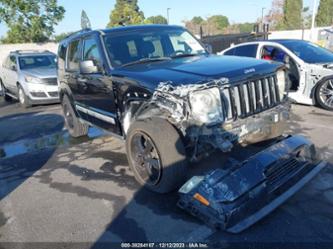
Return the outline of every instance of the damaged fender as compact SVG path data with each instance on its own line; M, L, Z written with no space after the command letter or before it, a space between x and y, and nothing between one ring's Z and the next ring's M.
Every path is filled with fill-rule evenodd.
M182 186L179 192L180 198L178 205L183 209L202 220L212 227L222 229L232 233L239 233L252 225L273 211L298 191L308 182L317 175L326 164L319 159L316 153L315 146L308 140L301 136L290 136L253 156L247 160L239 164L234 165L228 170L218 169L204 176L195 176Z

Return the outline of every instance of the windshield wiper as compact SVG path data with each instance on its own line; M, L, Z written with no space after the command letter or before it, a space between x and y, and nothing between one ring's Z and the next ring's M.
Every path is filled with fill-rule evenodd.
M142 64L151 62L155 62L167 60L171 60L171 58L167 57L159 57L157 58L145 58L135 61L127 63L122 65L121 67L125 67L138 64Z
M171 56L171 58L174 58L172 59L177 58L192 57L197 56L200 54L180 54L178 55Z

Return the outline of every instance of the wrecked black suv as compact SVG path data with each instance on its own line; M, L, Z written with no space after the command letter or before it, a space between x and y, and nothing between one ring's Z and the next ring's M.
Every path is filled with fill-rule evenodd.
M144 25L93 31L85 30L72 35L60 43L58 54L58 73L60 85L60 96L67 126L71 135L77 137L86 135L90 125L102 128L126 140L127 157L131 168L138 182L155 192L166 193L183 184L188 162L200 160L212 152L218 150L225 152L231 151L236 144L247 145L281 136L284 131L290 108L285 91L288 80L286 76L285 67L281 64L246 58L211 55L198 40L182 27L162 25ZM240 165L190 179L179 191L181 195L180 206L210 223L226 228L228 213L236 214L235 207L239 208L249 196L260 197L260 205L252 205L251 208L264 206L271 201L272 193L287 182L295 183L304 176L314 175L314 169L319 163L314 147L309 141L297 136L286 138Z

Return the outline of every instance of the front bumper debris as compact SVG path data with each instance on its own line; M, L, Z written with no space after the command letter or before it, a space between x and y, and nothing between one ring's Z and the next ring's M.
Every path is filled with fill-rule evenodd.
M314 145L308 140L300 136L290 136L253 156L241 163L233 166L228 170L222 169L217 169L205 176L196 176L192 178L179 190L180 198L178 205L182 208L205 222L212 227L225 230L232 233L239 233L255 223L270 213L303 187L308 182L317 175L327 164L318 158Z

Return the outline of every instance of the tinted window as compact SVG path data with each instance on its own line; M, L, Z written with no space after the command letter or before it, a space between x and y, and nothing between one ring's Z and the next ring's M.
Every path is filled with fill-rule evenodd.
M100 68L102 66L102 62L98 46L95 39L94 38L90 38L84 41L83 60L93 60L96 66L97 66Z
M232 55L230 56L234 55L235 51L235 48L234 48L232 49L231 49L224 53L224 55Z
M236 56L253 57L255 58L256 57L258 45L252 44L254 45L248 45L236 47L235 50L234 55Z
M56 57L52 55L42 55L38 56L25 56L19 57L19 61L20 69L25 70L23 69L42 68L54 68L56 67L56 63L55 61Z
M58 57L62 59L63 60L65 60L66 56L66 51L67 47L63 44L59 46L58 51Z
M297 56L307 63L322 63L333 62L333 53L330 51L324 48L312 43L306 41L290 40L292 41L287 41L279 42L282 44L290 50Z
M11 69L12 66L16 65L16 60L15 56L8 56L5 60L3 64L3 67L9 69Z
M67 62L67 69L71 70L72 71L78 71L79 69L80 54L79 49L79 40L78 40L71 42L68 49Z

